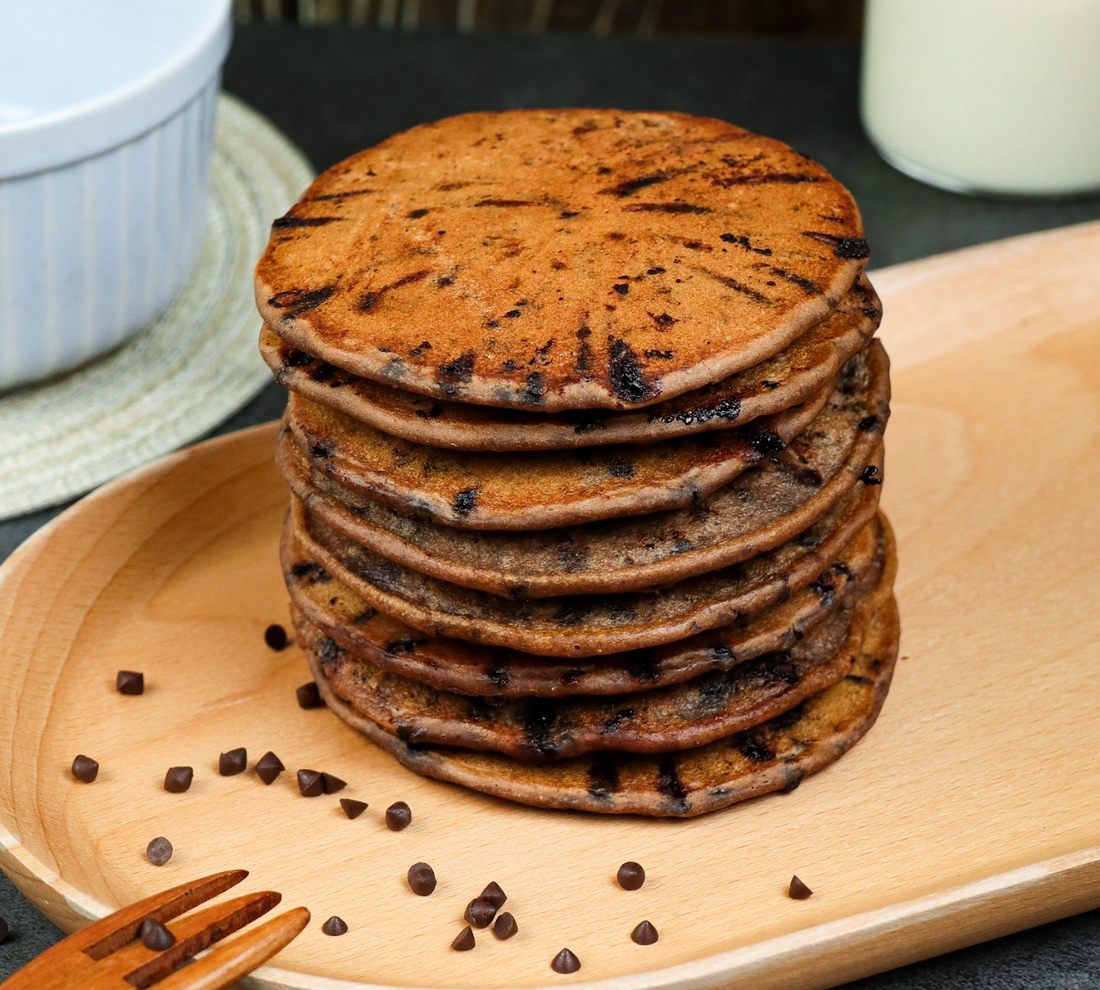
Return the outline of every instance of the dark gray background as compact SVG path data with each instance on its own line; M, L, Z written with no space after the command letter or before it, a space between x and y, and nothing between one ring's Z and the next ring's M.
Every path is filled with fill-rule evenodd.
M717 116L783 140L822 162L852 190L863 211L875 268L1007 236L1100 218L1100 198L1063 202L1003 202L962 197L925 187L894 171L878 158L860 128L857 109L858 51L854 46L776 42L732 43L726 42L432 34L253 26L239 29L225 72L225 87L264 113L297 142L318 169L418 122L469 110L535 106L614 106L626 109L668 109ZM1017 990L1072 990L1100 986L1100 912L1093 912L852 984L857 990ZM4 878L0 876L0 913L13 932L0 948L0 978L4 978L61 936ZM213 433L221 433L279 416L284 402L282 391L272 385ZM61 508L0 523L0 560Z

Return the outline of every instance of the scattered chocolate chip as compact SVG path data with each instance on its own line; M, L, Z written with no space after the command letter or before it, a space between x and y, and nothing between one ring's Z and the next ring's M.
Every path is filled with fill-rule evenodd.
M437 883L436 875L429 864L419 861L409 868L407 878L410 889L419 896L428 896L435 890Z
M636 943L640 945L650 945L656 943L659 937L656 929L648 920L644 920L635 927L631 934L631 939Z
M285 629L281 624L271 624L264 630L264 640L267 646L275 651L280 651L286 648L289 643L289 638Z
M801 880L797 876L793 876L789 885L788 896L792 899L801 900L808 899L813 893L811 889Z
M368 803L348 798L340 799L340 805L348 819L354 819L360 816L368 807Z
M497 917L493 926L493 932L496 937L501 940L506 940L518 933L518 926L513 915L509 912L504 912Z
M577 972L581 967L581 963L574 953L569 948L563 948L554 958L551 963L551 968L556 972L560 974L571 974Z
M466 926L451 943L451 949L458 951L469 951L475 947L476 941L472 930L470 926Z
M138 930L137 937L143 939L153 928L158 922L150 917L143 920Z
M91 783L95 781L97 777L99 769L98 762L84 755L79 755L74 758L71 769L73 776L77 779L85 783Z
M221 754L219 760L219 774L223 776L229 776L238 774L245 770L247 765L247 750L242 747Z
M322 930L324 934L331 936L339 936L345 934L348 930L347 924L339 916L331 916L322 926Z
M0 918L0 943L2 943L7 937L9 933L9 927L5 919Z
M296 696L299 707L303 709L311 709L321 707L325 704L320 696L316 683L311 681L303 685L296 689Z
M346 782L330 774L323 772L321 774L323 790L325 794L332 794L338 792L347 786Z
M168 928L160 922L150 918L145 920L141 925L144 931L143 942L146 948L152 951L163 951L172 947L176 943L176 938Z
M171 793L183 793L189 789L193 780L193 768L181 766L168 768L164 780L164 790Z
M301 795L307 797L321 796L324 792L323 776L321 772L308 769L297 770L297 783Z
M118 670L116 677L116 688L119 693L125 695L141 695L144 691L144 680L142 672L123 670Z
M385 815L386 826L393 831L401 831L411 823L412 817L411 811L406 802L398 801L387 808Z
M255 771L265 785L269 785L286 769L281 760L271 751L267 751L257 762L255 766Z
M497 910L491 902L485 898L479 897L472 900L467 907L464 914L464 919L471 925L477 928L485 928L492 922Z
M641 865L631 860L622 864L617 873L617 880L622 889L632 891L641 888L645 881L645 871Z
M161 866L169 861L173 853L173 848L171 842L164 837L156 837L147 844L146 854L149 862L157 866Z
M485 887L480 896L481 898L490 902L496 910L499 910L507 900L507 895L494 880Z

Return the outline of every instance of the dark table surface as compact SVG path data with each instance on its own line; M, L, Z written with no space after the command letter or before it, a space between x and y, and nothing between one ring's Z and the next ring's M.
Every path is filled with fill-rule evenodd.
M612 40L567 37L467 36L254 26L239 29L225 71L225 87L264 113L297 142L318 169L418 122L469 110L581 105L676 110L720 117L783 140L822 162L850 188L863 210L875 268L1007 236L1100 218L1100 198L1066 202L1001 202L962 197L923 186L894 171L879 159L861 130L857 108L859 52L849 45ZM1080 990L1100 986L1100 912L1089 913L851 984L852 990L1016 990ZM0 948L0 980L61 937L4 877L0 877L0 913L13 932ZM223 433L279 416L284 403L283 391L272 385L213 433ZM63 506L0 523L1 560Z

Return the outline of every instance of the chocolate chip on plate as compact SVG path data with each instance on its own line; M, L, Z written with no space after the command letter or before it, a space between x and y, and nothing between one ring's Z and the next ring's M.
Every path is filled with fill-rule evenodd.
M323 790L325 794L332 794L341 790L347 786L346 782L328 773L321 772Z
M637 890L645 883L645 871L641 865L631 860L622 864L617 873L617 881L624 890Z
M144 691L144 680L142 672L123 670L118 670L116 677L116 688L119 693L125 695L141 695Z
M148 859L151 864L159 866L166 864L170 859L173 853L173 848L171 843L166 837L156 837L147 844L146 854Z
M271 751L267 751L257 762L255 766L255 771L265 785L270 785L285 769L284 763Z
M368 803L348 798L340 799L340 805L348 819L354 819L360 816L368 807Z
M507 900L507 896L499 884L493 881L485 887L480 896L481 898L489 901L495 909L499 910Z
M348 931L348 927L345 921L337 916L331 916L322 926L322 930L324 934L331 936L339 936L344 934Z
M146 948L153 951L163 951L172 947L176 943L176 938L168 928L160 922L153 919L145 919L141 926L144 931L143 942Z
M513 915L509 912L504 912L496 918L493 927L493 933L500 940L506 940L515 935L518 931L518 926Z
M307 797L321 796L324 792L323 776L321 772L308 769L297 770L297 783L301 795Z
M429 864L422 862L417 862L410 867L407 874L408 885L415 894L422 896L428 896L436 889L437 879L433 869Z
M219 760L219 774L223 776L229 776L238 774L244 771L247 765L247 752L245 748L241 747L221 754Z
M467 907L464 914L464 919L471 925L477 928L485 928L492 922L497 910L490 901L481 897L472 900Z
M189 789L193 781L193 768L185 766L170 767L165 775L163 787L165 791L172 793L183 793Z
M635 927L631 934L632 941L640 945L650 945L656 943L659 937L656 929L648 920L644 920Z
M84 755L79 755L74 758L71 769L73 776L77 779L85 783L91 783L96 780L99 770L99 766L98 762Z
M452 949L458 951L468 951L474 948L476 943L475 937L470 926L466 926L455 938L450 945Z
M264 640L267 646L275 651L280 651L286 648L289 642L289 638L285 629L281 624L271 624L264 630Z
M385 816L386 826L393 831L401 831L411 823L412 817L411 811L407 803L403 801L398 801L389 806L386 811Z
M788 895L791 899L802 900L809 898L813 892L799 877L793 875L789 886Z
M322 707L324 703L321 697L316 683L312 681L302 685L296 689L297 702L300 708L305 709L310 709Z
M581 967L581 963L574 953L569 948L563 948L554 958L551 963L551 968L556 972L562 974L571 974L577 972Z

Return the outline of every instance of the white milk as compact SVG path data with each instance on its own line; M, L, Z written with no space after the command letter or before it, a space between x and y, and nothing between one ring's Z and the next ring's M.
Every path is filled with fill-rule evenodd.
M863 125L883 156L898 168L925 181L952 189L1007 194L1067 194L1100 189L1100 0L867 0L861 95Z

